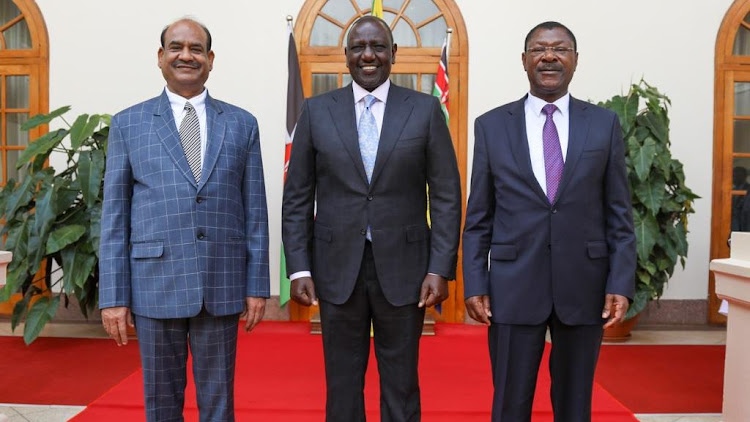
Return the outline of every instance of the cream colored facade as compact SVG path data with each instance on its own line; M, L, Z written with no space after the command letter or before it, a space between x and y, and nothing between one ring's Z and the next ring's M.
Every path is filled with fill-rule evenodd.
M703 198L695 203L696 213L690 218L689 253L686 270L678 270L669 284L665 299L705 299L707 294L710 238L713 131L714 48L717 33L731 0L717 0L688 2L681 0L543 0L532 2L485 0L456 0L467 27L469 43L469 151L473 150L473 118L494 107L521 97L529 88L520 60L524 36L533 25L546 20L557 20L570 27L578 39L579 65L570 90L575 97L597 101L622 92L642 77L671 97L673 107L670 114L673 155L684 163L689 187ZM163 25L185 15L193 16L211 28L216 56L214 69L207 84L211 95L250 110L259 120L269 206L272 280L279 280L280 218L285 110L287 35L285 16L292 15L297 19L304 0L261 1L257 0L132 0L125 2L94 0L37 0L48 29L50 44L50 110L70 103L74 113L113 113L142 100L158 95L164 84L155 58ZM65 165L61 157L53 157L52 166ZM272 281L272 294L278 294L278 284Z

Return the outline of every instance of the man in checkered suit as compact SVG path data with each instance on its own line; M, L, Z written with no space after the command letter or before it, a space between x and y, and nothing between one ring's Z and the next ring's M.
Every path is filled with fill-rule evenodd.
M135 322L141 354L144 378L147 421L182 421L188 344L191 352L201 421L234 421L233 392L238 319L242 313L247 318L244 327L248 332L262 319L269 288L267 211L257 121L249 112L209 97L204 86L214 61L210 33L202 24L185 18L164 28L157 59L167 85L162 95L129 108L112 117L105 178L100 255L100 305L104 327L119 346L127 343L127 325Z

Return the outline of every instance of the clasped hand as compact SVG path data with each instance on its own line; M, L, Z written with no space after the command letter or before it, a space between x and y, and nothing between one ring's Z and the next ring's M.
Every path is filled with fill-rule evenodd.
M421 307L428 307L436 305L445 300L448 296L448 287L447 280L440 276L432 274L427 274L422 284L418 306ZM290 292L291 299L299 304L305 306L318 305L318 299L315 292L314 283L312 277L301 277L291 281Z

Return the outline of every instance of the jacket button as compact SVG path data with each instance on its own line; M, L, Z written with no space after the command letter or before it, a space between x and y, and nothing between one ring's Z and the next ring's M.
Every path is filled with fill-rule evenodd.
M361 229L360 232L360 234L364 236L365 234L366 236L366 229Z
M368 195L367 198L368 201L372 201L373 200L373 196L372 195Z
M197 203L202 203L204 200L204 198L202 197L197 197L196 200Z
M559 211L555 208L554 208L551 210L552 214L555 214Z
M203 240L205 237L206 236L202 233L200 233L197 235L197 239L199 240Z

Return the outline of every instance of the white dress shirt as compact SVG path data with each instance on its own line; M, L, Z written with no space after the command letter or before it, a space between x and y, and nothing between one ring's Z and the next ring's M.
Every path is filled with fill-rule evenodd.
M372 95L378 99L371 106L371 111L375 119L379 134L381 134L386 103L390 86L390 80L387 80L370 93L355 82L352 80L352 86L354 98L356 121L357 128L359 125L360 118L365 108L365 102L364 98L368 95ZM304 277L311 277L311 271L299 271L289 275L290 281Z
M183 120L186 114L184 107L186 102L189 101L195 110L199 120L201 144L201 166L202 166L205 154L207 143L207 129L206 104L207 90L205 89L198 95L192 98L188 99L172 92L167 88L164 89L168 97L178 131Z
M525 101L525 115L526 131L532 168L534 174L543 191L547 194L546 177L542 134L544 124L546 120L546 115L542 110L544 106L549 103L529 93ZM565 163L568 146L569 136L569 113L570 93L564 95L553 103L558 108L553 114L553 120L557 129L563 157Z
M378 134L381 134L385 108L390 86L390 80L386 80L384 83L371 92L369 92L353 81L352 86L354 98L357 128L359 126L359 122L362 114L365 109L365 97L368 95L372 95L379 100L372 103L371 108L371 112L375 118L378 129Z

